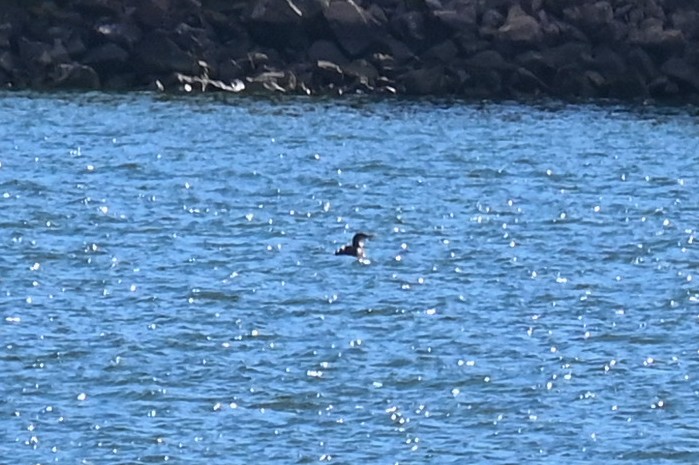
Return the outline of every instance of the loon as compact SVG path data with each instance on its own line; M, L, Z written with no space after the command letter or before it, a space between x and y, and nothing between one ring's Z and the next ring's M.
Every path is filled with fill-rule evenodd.
M355 234L352 240L352 244L348 244L343 246L335 252L335 255L347 255L355 257L359 259L365 259L365 253L364 248L365 240L371 238L373 236L360 232Z

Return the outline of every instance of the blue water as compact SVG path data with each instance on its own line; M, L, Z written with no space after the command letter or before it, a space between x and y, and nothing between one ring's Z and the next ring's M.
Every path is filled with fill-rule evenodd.
M699 462L699 287L697 283L699 208L699 127L694 109L587 105L295 99L281 100L209 97L165 98L152 94L5 94L0 105L0 464L84 463L282 464L328 462L344 464L666 464ZM376 235L367 245L369 264L332 254L359 230Z

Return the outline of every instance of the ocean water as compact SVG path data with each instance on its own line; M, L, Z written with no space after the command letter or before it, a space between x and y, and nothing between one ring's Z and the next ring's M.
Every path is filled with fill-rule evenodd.
M557 103L520 104L351 99L168 98L153 94L52 94L4 93L0 105L0 464L250 464L334 463L343 464L667 464L699 462L699 247L699 128L696 109ZM367 263L332 254L358 231L371 232Z

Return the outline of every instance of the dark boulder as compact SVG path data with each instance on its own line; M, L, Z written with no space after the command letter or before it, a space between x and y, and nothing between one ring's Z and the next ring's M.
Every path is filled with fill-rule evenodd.
M583 42L567 42L558 46L545 49L541 51L545 61L552 67L556 69L567 67L587 67L592 59L592 51L589 43Z
M67 52L71 57L71 58L75 59L81 56L86 52L87 48L84 41L81 33L77 31L72 32L64 43L65 48Z
M10 39L13 34L13 26L9 23L0 24L0 49L9 49L11 46Z
M358 56L368 49L377 39L385 34L379 23L373 15L359 6L354 1L344 0L335 0L330 2L324 10L323 13L328 25L339 45L351 56Z
M100 84L99 77L93 68L77 63L63 63L56 66L50 75L51 79L51 84L53 87L67 89L100 89Z
M664 29L662 20L653 18L642 21L638 28L634 28L629 31L628 39L630 44L639 46L664 54L681 54L685 48L686 40L682 32L677 29Z
M427 2L428 8L438 24L447 29L451 34L458 33L463 33L467 31L474 33L478 31L478 6L476 0L453 0L442 2Z
M183 22L195 24L201 21L201 3L197 0L138 0L134 5L132 16L145 30L165 29L166 30L171 29Z
M106 44L96 47L88 51L84 57L82 63L90 66L101 73L111 73L120 72L129 68L129 60L130 56L128 52L119 46L113 43L106 43Z
M507 43L528 47L536 46L540 44L543 36L542 30L537 20L533 17L529 15L516 3L509 10L508 15L503 25L499 27L495 36L497 40Z
M628 67L625 59L616 51L606 45L600 45L593 50L589 67L599 72L608 79L616 79L627 74L628 72Z
M17 65L17 61L14 55L9 51L0 51L0 70L6 71L5 72L10 75L13 74L16 69Z
M677 83L664 76L659 76L659 77L650 82L648 88L649 93L652 97L659 98L676 98L680 91L680 88Z
M528 71L543 82L551 83L556 73L557 68L553 62L549 57L545 56L543 52L535 50L531 50L522 53L516 56L514 61L523 69Z
M414 53L418 54L425 50L429 45L429 34L427 22L425 15L419 11L406 11L402 13L394 15L391 20L391 30L394 36L411 49Z
M126 2L119 0L71 0L71 7L80 13L87 16L98 17L109 17L116 18L122 15L124 12Z
M563 9L563 20L578 28L593 42L597 43L612 42L616 41L623 37L626 33L626 29L621 22L616 19L614 10L611 4L607 0L578 4L569 6Z
M348 62L347 58L335 43L327 40L317 40L308 48L308 58L311 62L326 61L338 64L343 64Z
M294 47L298 48L307 46L309 31L315 27L322 13L322 0L257 0L249 3L249 11L245 20L248 24L253 37L261 44L280 48Z
M463 31L465 32L455 34L451 39L457 46L462 56L470 56L487 49L491 48L491 42L485 39L481 38L478 32L468 31Z
M208 30L204 28L194 27L186 23L180 23L174 30L170 36L179 48L185 51L202 55L208 52L214 51L216 44L211 40Z
M499 71L491 69L476 69L474 70L469 70L465 77L462 78L461 93L468 98L476 98L480 99L489 98L499 98L507 96L503 88L503 76Z
M470 68L486 69L493 70L510 70L513 68L512 64L507 62L500 53L494 50L485 50L473 56L465 61L466 65Z
M443 66L435 66L435 67L416 69L411 70L405 73L400 77L399 81L402 86L404 92L409 95L425 95L444 94L446 82L445 70Z
M314 71L314 77L313 77L315 85L324 89L342 85L345 79L343 70L337 64L330 61L320 60L316 62L316 67Z
M545 43L550 46L561 45L570 42L589 42L587 35L578 27L570 23L547 14L540 11L539 16L541 18L541 25Z
M245 71L243 67L235 60L229 58L221 60L217 63L216 69L216 73L215 77L225 82L231 83L235 80L242 79L245 75Z
M627 51L626 56L627 61L632 70L638 73L649 81L659 76L659 70L651 56L643 49L639 47L634 47Z
M30 40L24 37L20 37L17 43L19 54L19 58L28 65L38 65L45 66L51 64L50 53L50 46L45 43Z
M112 42L127 50L131 50L142 38L142 31L136 24L129 22L103 22L95 26L95 31L97 35L105 41Z
M137 60L137 64L141 71L146 74L154 74L175 72L179 72L187 74L193 74L197 68L196 61L191 55L179 48L175 42L169 38L167 34L161 31L156 31L145 36L135 49L134 53Z
M315 20L322 14L324 2L323 0L253 0L250 4L249 20L269 25L282 26L293 24L299 26L304 23Z
M550 93L550 87L532 72L524 68L519 68L508 78L508 90L515 95L537 95Z
M494 9L490 9L485 11L482 15L479 30L479 34L482 38L491 39L496 35L498 30L505 22L505 15Z
M32 41L22 37L18 42L19 52L20 59L34 71L39 72L41 68L47 68L55 64L66 63L70 62L70 56L60 40L56 39L52 45L41 42Z
M497 11L503 14L507 12L508 8L512 6L514 2L511 0L477 0L478 12Z
M552 83L552 93L557 96L564 97L593 98L598 94L593 86L593 82L589 79L595 76L585 72L582 68L571 65L558 69Z
M421 56L421 60L426 63L439 64L448 64L454 60L459 54L459 50L453 41L449 40L444 41L435 45L424 52Z
M662 73L679 83L685 86L690 86L693 92L699 91L699 68L691 65L681 58L674 57L669 59L662 65L660 69Z
M674 29L680 30L686 39L691 40L699 38L699 11L695 9L684 9L675 11L670 15L671 23Z
M101 83L101 88L105 90L116 91L126 91L137 86L138 79L136 74L132 72L126 72L128 73L116 74L111 74L102 78Z
M398 64L402 64L411 63L416 61L416 54L403 42L389 36L383 39L376 47L383 53L390 56Z
M340 67L346 76L356 79L360 83L368 87L372 87L374 83L379 77L379 73L375 66L365 59L358 59Z

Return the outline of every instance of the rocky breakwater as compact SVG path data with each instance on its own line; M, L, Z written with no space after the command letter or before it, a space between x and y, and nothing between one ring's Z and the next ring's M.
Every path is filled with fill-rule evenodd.
M478 98L506 98L526 96L699 99L699 3L695 0L187 0L0 0L0 85L9 88L61 88L123 90L153 88L170 91L267 91L310 94L325 93L390 93L420 95L456 95Z

